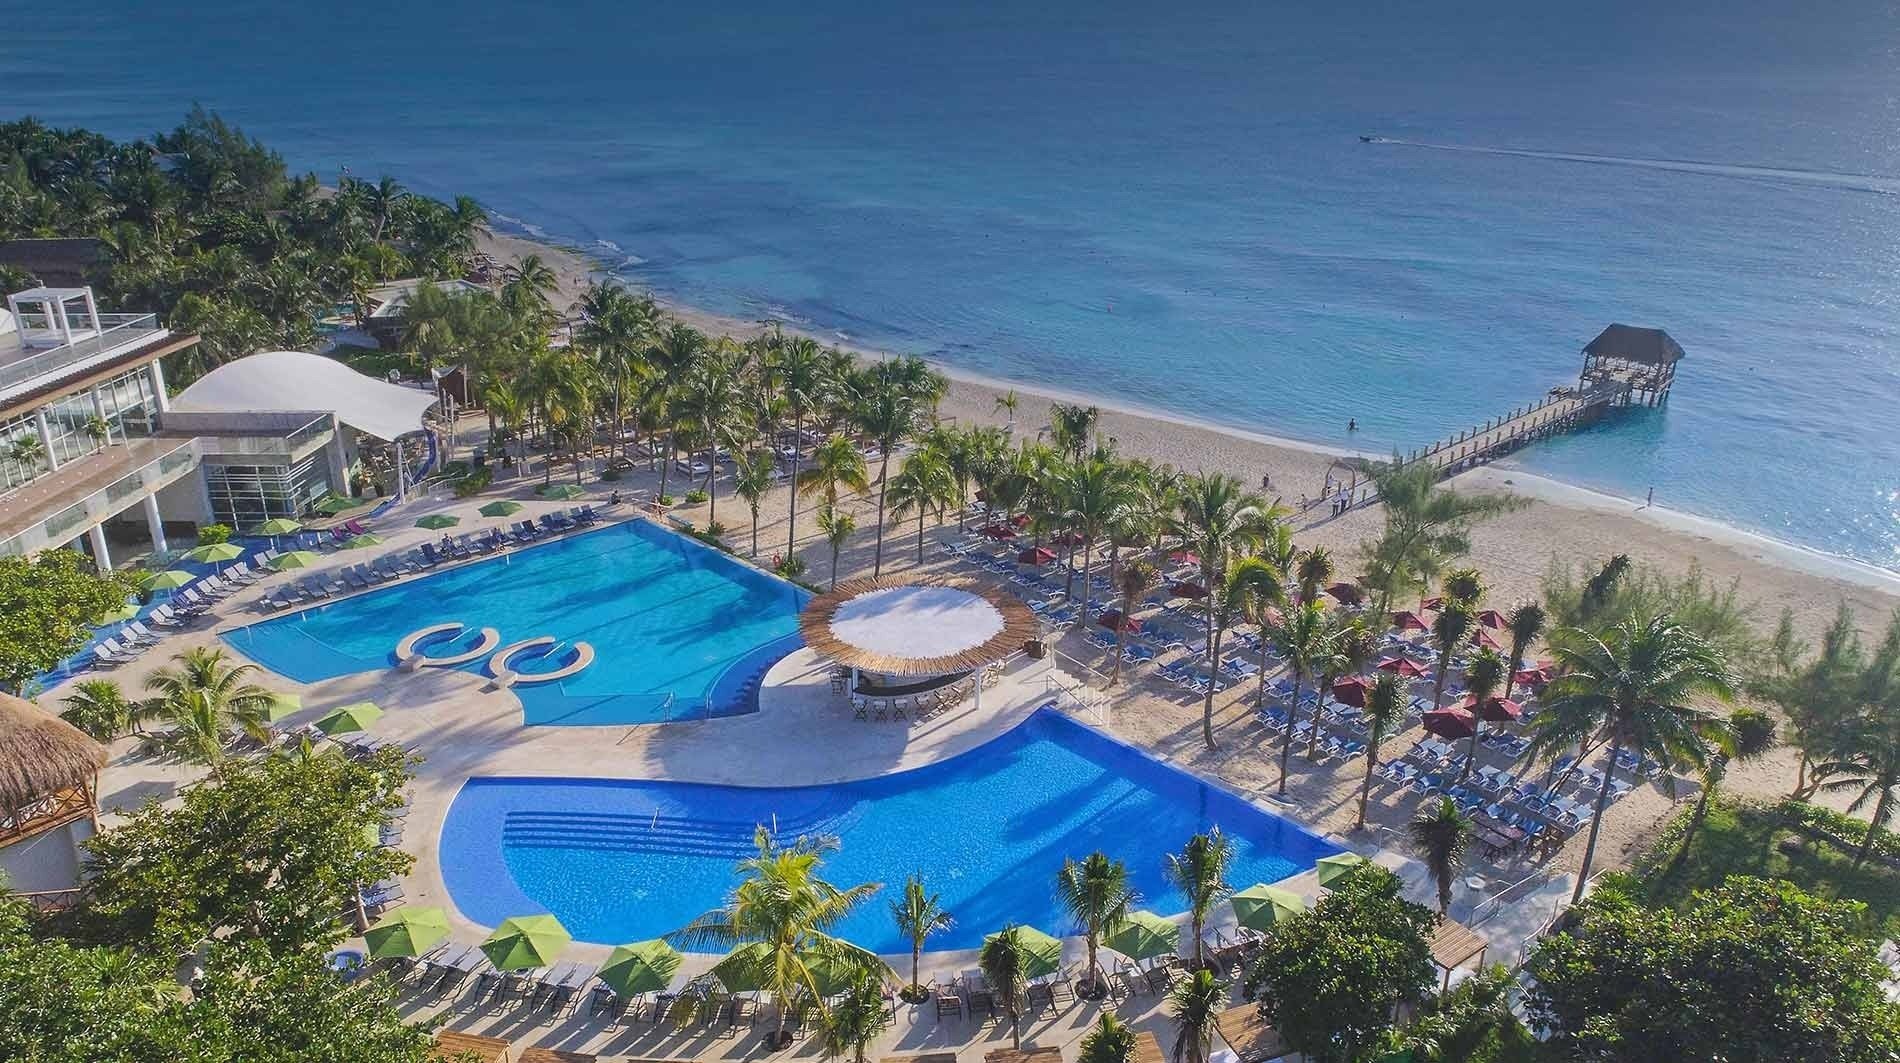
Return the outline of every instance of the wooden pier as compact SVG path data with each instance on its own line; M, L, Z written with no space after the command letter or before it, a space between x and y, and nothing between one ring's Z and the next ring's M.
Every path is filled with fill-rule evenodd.
M1582 349L1584 360L1577 387L1554 388L1546 397L1399 457L1402 466L1425 461L1445 477L1500 457L1530 443L1593 423L1609 412L1634 405L1657 406L1665 402L1673 383L1676 364L1685 356L1681 347L1663 330L1612 324ZM1360 462L1344 463L1351 471L1350 480L1336 479L1329 470L1325 492L1308 505L1317 505L1340 491L1352 506L1375 500L1371 482L1361 478Z

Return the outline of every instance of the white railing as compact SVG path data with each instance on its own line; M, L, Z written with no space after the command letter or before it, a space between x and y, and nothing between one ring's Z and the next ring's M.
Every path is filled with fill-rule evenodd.
M77 363L159 331L156 314L99 314L101 331L60 346L43 350L0 366L0 389L11 388Z

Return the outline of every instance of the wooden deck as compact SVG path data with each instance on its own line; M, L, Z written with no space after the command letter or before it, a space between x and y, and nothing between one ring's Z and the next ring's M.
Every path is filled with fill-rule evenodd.
M1584 391L1570 390L1552 395L1533 405L1516 409L1507 414L1412 453L1404 459L1407 464L1419 461L1428 462L1447 475L1514 450L1530 442L1564 432L1595 420L1604 411L1624 401L1629 391L1627 384L1602 384Z

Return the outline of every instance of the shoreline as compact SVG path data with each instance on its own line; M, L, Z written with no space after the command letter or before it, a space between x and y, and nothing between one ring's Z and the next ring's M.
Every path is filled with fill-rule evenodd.
M1845 601L1871 627L1900 606L1900 573L1708 518L1565 482L1514 466L1507 461L1464 472L1449 481L1455 489L1503 491L1534 501L1529 511L1554 510L1574 517L1528 521L1510 515L1480 527L1480 533L1501 528L1531 533L1515 544L1512 558L1479 546L1496 535L1474 534L1473 562L1487 568L1503 565L1520 570L1499 591L1530 595L1552 556L1591 557L1594 548L1575 549L1592 540L1608 543L1601 552L1629 552L1672 572L1697 563L1710 578L1744 583L1744 598L1793 608L1802 624L1819 630L1832 615L1834 602ZM994 399L1010 390L1022 401L1021 421L1038 425L1049 402L1081 402L1103 410L1102 430L1131 454L1184 467L1229 472L1256 487L1265 473L1274 485L1265 493L1285 500L1320 493L1326 471L1337 458L1385 456L1251 430L1058 387L993 378L924 359L953 382L939 412L951 420L1002 425ZM500 261L538 253L554 267L560 281L557 299L570 304L594 276L615 275L608 265L585 249L548 242L511 224L482 239L482 249ZM1340 555L1377 529L1364 515L1377 507L1362 507L1336 519L1318 510L1296 514L1296 527ZM645 291L674 318L708 332L747 339L762 332L761 324L717 314ZM786 324L782 327L872 361L892 356ZM1534 573L1525 568L1526 551L1542 555ZM1789 577L1824 585L1802 588L1789 585Z

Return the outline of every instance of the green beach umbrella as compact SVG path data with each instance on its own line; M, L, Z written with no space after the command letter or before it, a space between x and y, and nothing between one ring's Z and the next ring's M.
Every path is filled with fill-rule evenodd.
M432 530L438 530L454 526L460 523L460 518L452 515L442 514L432 514L418 519L415 523L416 527Z
M226 542L195 547L182 555L185 559L202 563L211 563L217 565L237 559L245 555L245 550L237 544Z
M1177 952L1181 928L1155 913L1143 910L1132 913L1116 930L1106 936L1103 943L1109 948L1131 959L1144 960Z
M622 997L663 990L668 986L682 962L682 955L663 940L653 939L616 947L596 975Z
M255 529L255 533L273 537L297 533L303 529L304 525L300 522L293 519L280 517L271 519L264 522Z
M1364 857L1352 852L1344 852L1319 859L1316 863L1316 869L1320 885L1329 888L1332 884L1368 862Z
M312 551L296 550L283 553L271 559L268 563L272 568L279 571L306 568L320 563L320 556Z
M1025 975L1029 978L1041 977L1056 972L1061 966L1062 945L1059 940L1032 927L1021 926L1016 928L1018 940L1025 949ZM999 936L1000 932L986 936L985 945Z
M149 576L141 585L142 589L149 591L164 590L174 590L187 585L197 579L194 574L181 570L170 570Z
M326 735L334 735L362 730L383 716L384 710L372 702L364 701L339 707L317 720L315 726Z
M128 601L125 605L98 618L97 624L107 624L128 621L137 617L140 608L136 603Z
M766 968L765 945L755 942L736 949L713 968L712 972L723 987L730 993L750 992L764 989Z
M491 517L504 517L512 515L520 511L523 507L521 503L511 500L504 499L491 502L480 507L479 512L482 516Z
M543 498L561 500L570 500L584 496L586 492L580 485L562 483L546 485L538 489L537 493Z
M301 710L303 706L300 695L283 692L271 692L266 707L267 722L273 722Z
M340 544L344 548L355 549L382 545L385 540L372 533L367 533L354 536Z
M368 955L376 959L420 956L445 939L451 933L446 911L439 907L404 907L391 912L369 928L364 934Z
M505 971L527 969L547 966L572 940L569 933L553 915L544 914L508 918L479 947L496 969Z
M1292 891L1264 884L1257 884L1233 894L1230 899L1239 925L1262 932L1282 920L1306 910L1307 906L1305 899Z
M335 495L329 495L316 502L312 507L313 512L332 516L355 507L358 503L354 500Z
M815 955L805 957L805 965L811 973L818 993L827 997L845 992L864 969L862 965L839 956Z

